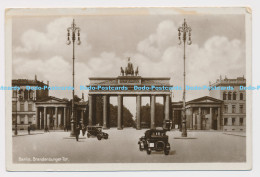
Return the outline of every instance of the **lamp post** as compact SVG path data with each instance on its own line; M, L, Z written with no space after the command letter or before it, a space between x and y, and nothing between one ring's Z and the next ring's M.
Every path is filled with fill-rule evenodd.
M71 132L70 136L75 136L75 115L74 95L75 95L74 90L74 80L75 74L74 70L75 54L75 41L77 41L78 46L79 45L81 44L80 37L80 28L76 26L74 18L73 21L71 25L71 27L67 28L67 45L70 45L72 39L73 49L73 54L72 58L73 62L73 72L72 70L73 82L72 99L72 107L71 124ZM78 38L76 39L76 32Z
M17 109L18 97L18 93L16 89L16 113L15 126L15 130L14 134L17 135L18 135L17 126Z
M185 61L186 57L185 55L186 41L188 46L192 44L191 37L191 31L192 31L191 27L188 26L185 19L184 18L184 22L181 27L178 28L179 45L181 45L183 42L184 50L184 57L183 55L184 63L184 74L183 72L184 82L183 99L183 107L182 112L183 110L182 119L182 137L187 137L186 117L186 111L185 96L186 92L185 75L186 77L185 68ZM187 39L188 37L188 41Z

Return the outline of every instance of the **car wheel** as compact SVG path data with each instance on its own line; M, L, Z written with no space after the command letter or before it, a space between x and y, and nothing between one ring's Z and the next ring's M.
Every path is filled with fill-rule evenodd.
M88 132L87 135L88 139L90 136L90 134Z
M99 140L101 140L102 139L100 135L98 135L97 138Z
M151 153L151 149L148 148L147 150L147 154L150 155Z
M139 145L139 150L142 151L144 150L141 143Z
M164 154L167 155L169 155L169 150L164 150Z

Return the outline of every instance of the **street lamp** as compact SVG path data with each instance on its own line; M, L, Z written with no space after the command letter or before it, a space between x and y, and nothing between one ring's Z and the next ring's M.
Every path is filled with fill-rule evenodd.
M185 54L186 40L187 40L187 44L190 45L192 44L191 37L191 31L192 31L191 27L188 26L185 19L184 18L184 22L181 27L178 28L179 45L181 45L183 42L184 50L184 58L183 56L184 62L184 72L183 74L184 78L184 82L183 99L183 107L182 112L183 110L182 119L182 137L187 137L186 117L186 113L185 96L186 92L185 77L186 76L185 69ZM188 38L188 40L186 39Z
M80 37L80 28L76 26L74 18L73 21L71 25L71 27L67 28L67 45L69 45L71 44L71 40L72 39L73 49L73 54L72 58L73 62L73 69L72 74L73 78L73 82L72 99L72 107L71 124L71 132L70 136L72 137L75 136L75 119L74 96L74 80L75 74L74 70L75 54L74 56L75 50L75 41L77 40L77 43L79 45L81 44ZM76 32L77 34L77 39L76 38ZM70 40L70 35L71 37L71 39Z

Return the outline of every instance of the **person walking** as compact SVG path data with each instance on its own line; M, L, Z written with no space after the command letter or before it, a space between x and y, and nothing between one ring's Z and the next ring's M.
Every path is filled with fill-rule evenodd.
M28 134L30 135L31 128L29 124L28 129Z
M86 132L86 127L83 123L82 125L82 135L84 136Z
M78 141L80 133L80 126L78 124L75 130L76 140L77 141Z

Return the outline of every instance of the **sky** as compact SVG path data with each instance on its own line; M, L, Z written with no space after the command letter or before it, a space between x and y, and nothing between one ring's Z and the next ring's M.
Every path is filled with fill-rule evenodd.
M88 77L116 77L120 75L120 66L125 67L127 64L127 58L130 57L134 67L139 67L139 74L144 77L170 77L172 86L183 86L183 45L178 45L178 28L183 23L184 17L192 30L192 45L187 46L186 51L186 85L197 86L209 85L209 81L214 82L222 75L222 77L234 78L245 75L245 19L244 15L233 15L229 14L217 15L161 15L155 14L151 15L101 15L69 16L65 17L55 16L13 17L12 34L13 79L33 79L37 75L38 80L46 82L49 81L51 86L72 86L72 45L66 45L67 35L67 28L70 27L73 17L77 25L81 30L81 45L76 45L75 54L75 82L76 94L81 96L80 85L89 85ZM187 100L193 99L203 96L208 95L208 91L187 91ZM50 95L62 98L71 98L71 91L50 91ZM134 114L135 110L135 98L124 99L124 103ZM173 91L173 101L180 101L182 98L182 91ZM112 97L111 102L116 105L116 99ZM147 99L143 99L143 105L150 101ZM87 99L87 91L84 98ZM157 101L162 102L161 97Z

